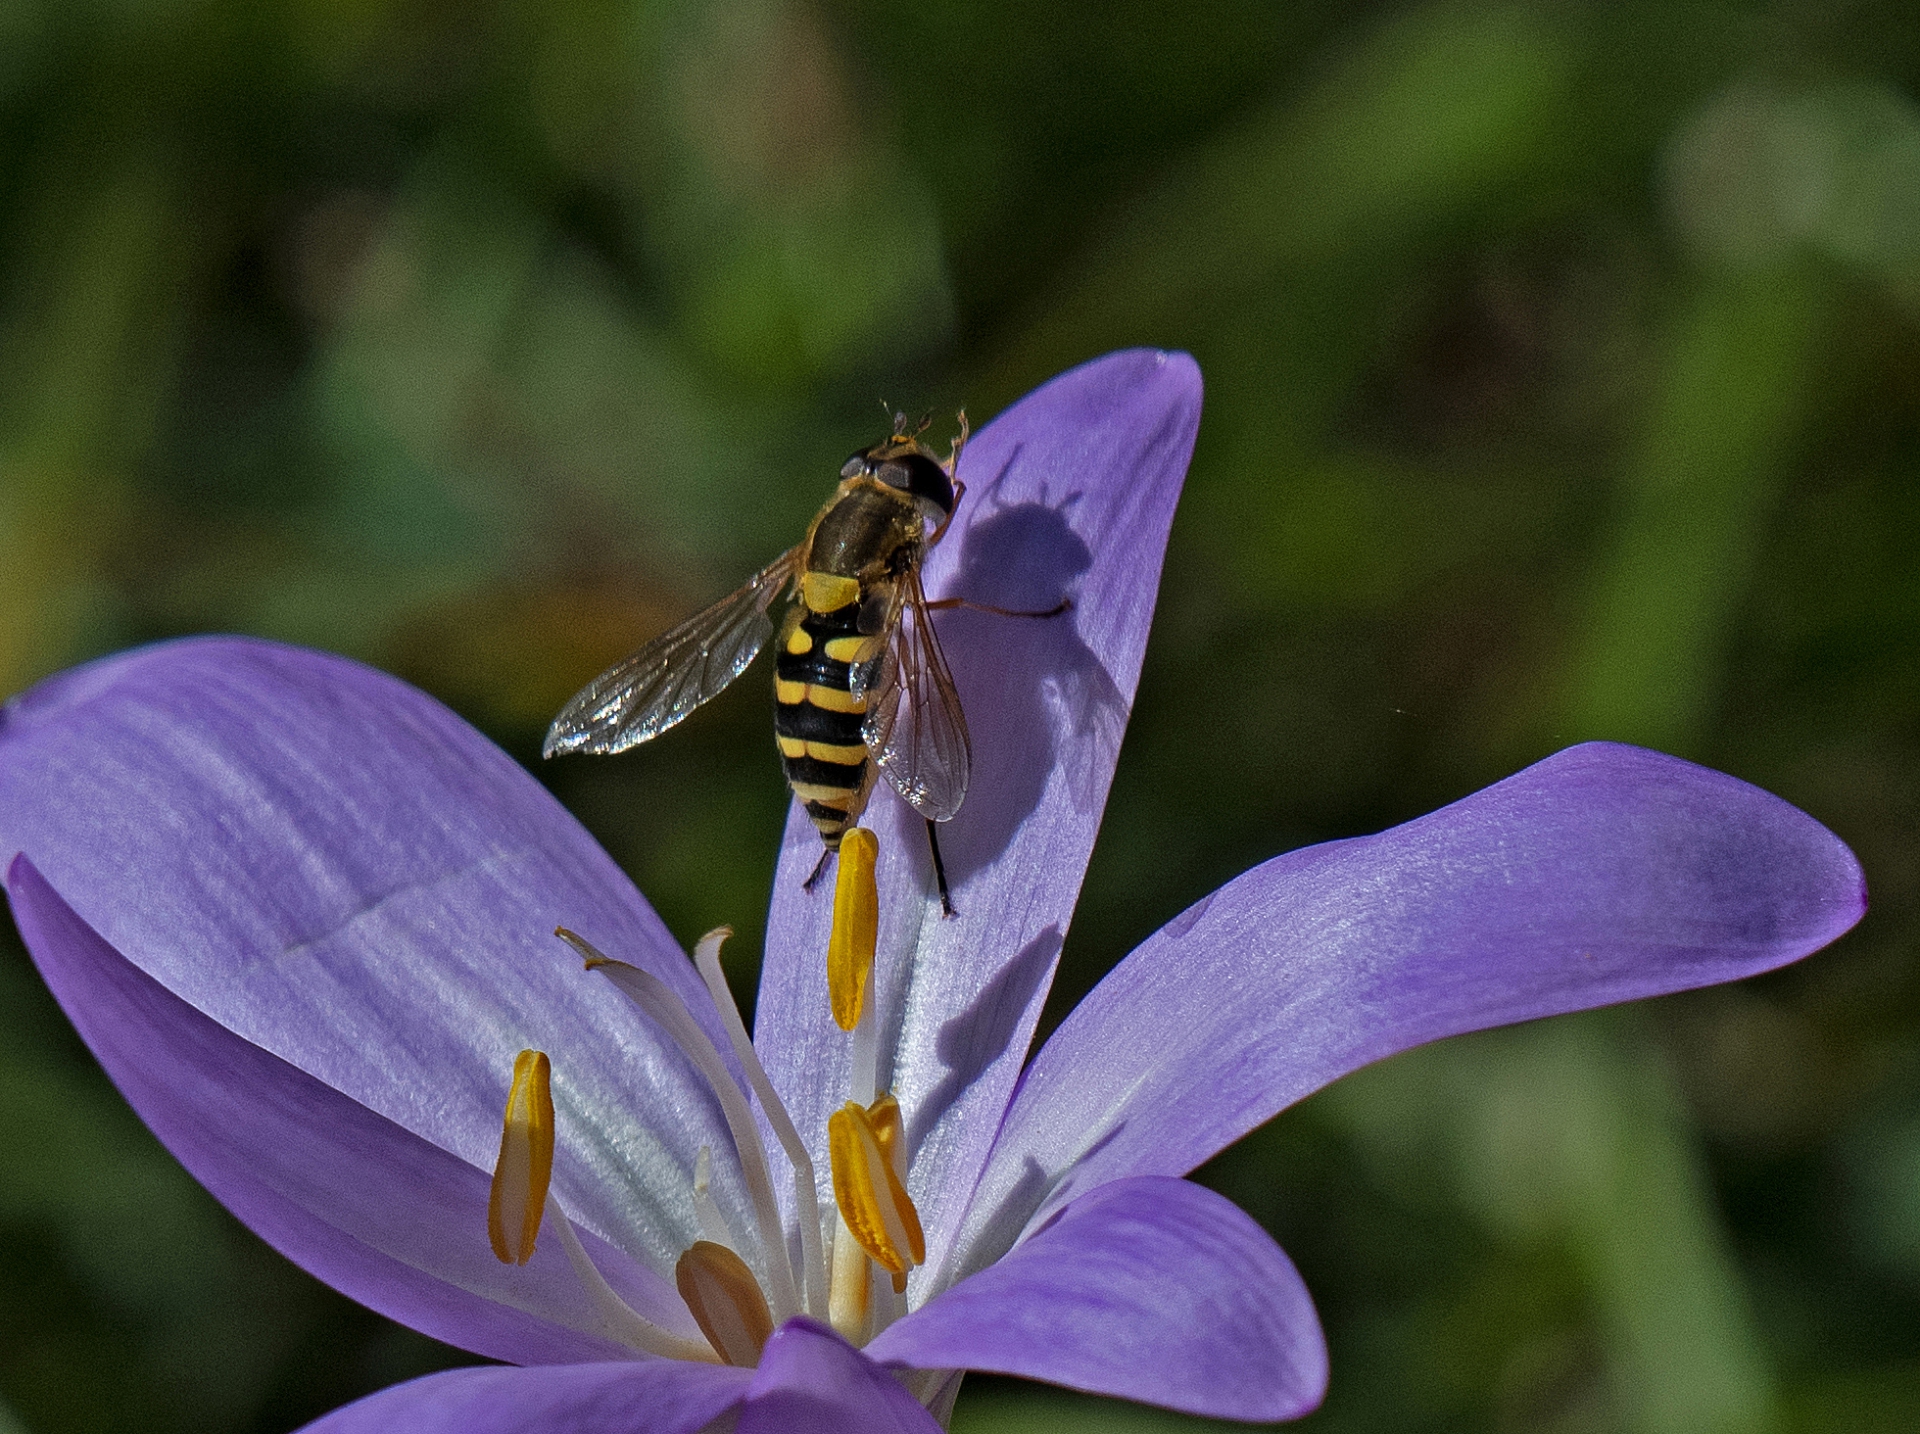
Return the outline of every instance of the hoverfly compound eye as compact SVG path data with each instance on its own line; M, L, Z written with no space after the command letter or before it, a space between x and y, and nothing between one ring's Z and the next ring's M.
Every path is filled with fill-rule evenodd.
M850 479L858 477L867 471L868 464L866 451L862 450L851 455L843 465L840 473L841 479Z
M904 456L888 466L901 468L904 472L902 479L888 479L896 486L903 488L917 498L937 508L943 515L952 513L955 502L951 480L945 469L936 461L922 452L916 452Z
M911 452L890 458L873 466L873 475L888 486L907 493L924 503L936 507L942 515L950 513L954 502L950 478L938 462L920 452Z

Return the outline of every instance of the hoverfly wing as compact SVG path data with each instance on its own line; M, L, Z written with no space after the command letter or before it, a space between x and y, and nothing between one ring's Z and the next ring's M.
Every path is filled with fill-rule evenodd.
M672 727L723 690L750 664L774 630L768 611L793 574L801 549L794 547L759 572L736 591L658 637L590 682L567 703L550 727L543 745L543 756L577 752L611 755L649 740Z
M905 608L870 682L872 694L861 733L879 771L906 802L929 820L947 821L960 809L970 778L970 742L959 696L935 634L917 573L909 573L900 580L907 590Z
M895 645L902 608L907 596L907 583L890 579L883 590L875 591L860 622L861 631L870 635L882 635L882 640L871 658L853 665L849 674L849 692L856 700L884 695L896 671ZM876 753L880 747L869 741ZM863 733L869 724L863 722Z

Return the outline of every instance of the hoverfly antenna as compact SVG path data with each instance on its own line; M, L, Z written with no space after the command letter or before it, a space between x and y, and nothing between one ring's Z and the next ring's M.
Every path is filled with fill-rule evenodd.
M933 410L929 410L919 418L914 430L914 436L924 433L931 425L933 414Z

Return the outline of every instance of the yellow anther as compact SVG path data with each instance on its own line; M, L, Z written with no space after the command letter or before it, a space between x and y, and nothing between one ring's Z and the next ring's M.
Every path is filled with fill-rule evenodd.
M883 1093L867 1109L868 1120L872 1127L876 1142L897 1177L904 1183L905 1175L905 1149L903 1120L897 1101L890 1093ZM895 1293L905 1293L907 1281L905 1270L890 1273Z
M504 1116L501 1147L492 1182L488 1211L488 1232L493 1251L503 1263L523 1265L533 1256L551 1176L555 1135L549 1059L543 1051L523 1050L517 1056Z
M903 1120L897 1100L887 1091L881 1094L866 1110L867 1119L873 1130L876 1142L897 1176L905 1180L905 1161Z
M916 1209L875 1126L874 1111L850 1101L829 1118L829 1144L833 1183L837 1204L848 1231L873 1260L897 1277L925 1260L924 1237ZM884 1097L874 1105L891 1104L891 1097ZM897 1129L889 1144L898 1149Z
M724 1245L702 1239L689 1248L676 1263L676 1285L691 1315L724 1362L741 1367L755 1367L774 1326L769 1305L749 1267L734 1251Z
M877 856L877 839L871 831L857 827L844 832L840 846L827 965L831 1009L838 1026L851 1032L859 1022L873 965L877 937L878 901L874 869Z

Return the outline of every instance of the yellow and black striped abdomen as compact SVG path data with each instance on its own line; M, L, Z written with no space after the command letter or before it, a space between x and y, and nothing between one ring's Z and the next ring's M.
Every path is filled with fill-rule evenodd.
M873 653L880 639L862 636L856 628L861 605L856 584L842 579L853 595L842 605L826 613L797 604L798 621L787 624L777 656L775 688L775 730L786 778L829 848L837 851L842 833L856 821L866 802L875 773L860 732L868 703L850 692L852 667Z

